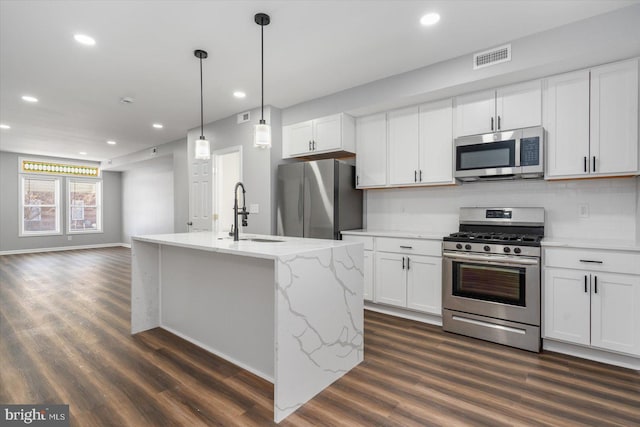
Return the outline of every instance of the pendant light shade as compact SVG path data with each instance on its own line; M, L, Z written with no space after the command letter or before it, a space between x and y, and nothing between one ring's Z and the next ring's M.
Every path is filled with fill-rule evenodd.
M254 146L261 148L271 148L271 127L264 121L264 32L264 26L269 25L270 21L269 15L263 13L259 13L254 16L254 20L256 24L260 25L261 29L261 118L258 125L255 126L254 133Z
M195 143L195 150L194 155L195 159L207 160L210 159L210 144L208 140L204 137L203 130L203 88L202 65L202 59L206 59L208 55L206 51L198 49L194 51L194 55L199 58L200 66L200 84L201 106L201 134L199 138Z

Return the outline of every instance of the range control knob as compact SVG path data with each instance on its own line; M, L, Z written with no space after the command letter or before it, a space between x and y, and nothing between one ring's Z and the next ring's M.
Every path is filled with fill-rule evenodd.
M509 253L511 251L510 247L504 247L503 251L506 253Z
M514 248L514 253L519 254L521 253L521 249L519 247L515 247L517 248Z
M472 248L473 247L469 244L466 244L465 247L466 250L471 250Z
M463 245L462 247L462 244L458 243L457 245L456 243L456 248L458 249L462 249Z
M490 246L486 245L484 247L484 251L488 251L487 252L491 250Z

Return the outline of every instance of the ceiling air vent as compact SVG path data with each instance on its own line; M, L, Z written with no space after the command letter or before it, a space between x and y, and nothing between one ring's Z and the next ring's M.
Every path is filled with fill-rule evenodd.
M250 121L250 112L245 112L237 115L237 122L238 124L243 123Z
M495 48L485 51L474 54L474 67L473 65L474 70L501 63L511 61L511 44L506 45Z

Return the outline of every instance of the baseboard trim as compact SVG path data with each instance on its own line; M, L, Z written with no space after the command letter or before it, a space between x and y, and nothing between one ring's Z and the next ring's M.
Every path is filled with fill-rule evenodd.
M543 349L576 357L630 369L640 371L640 358L606 351L547 339L543 339Z
M364 307L366 309L372 311L390 315L433 325L442 326L442 317L437 315L417 312L411 310L407 310L390 306L382 305L366 301L365 300Z
M49 252L66 251L72 250L93 249L115 247L124 247L131 248L131 244L119 243L106 243L104 244L85 245L71 246L57 247L43 248L25 249L4 251L0 251L0 256L9 255L21 254L34 253Z

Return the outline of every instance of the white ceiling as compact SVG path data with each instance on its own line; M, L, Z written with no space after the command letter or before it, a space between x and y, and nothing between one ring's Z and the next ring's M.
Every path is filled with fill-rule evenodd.
M400 1L328 0L296 1L174 1L170 0L54 1L0 1L0 122L11 125L10 130L0 130L0 150L94 160L105 160L185 137L188 129L199 126L199 67L192 50L199 48L209 51L209 58L204 61L205 124L260 105L260 27L253 22L255 12L270 13L272 22L265 29L265 103L281 108L482 49L639 2L635 0ZM441 22L433 27L420 27L419 18L431 10L442 14ZM74 33L85 33L97 39L94 47L82 46L73 40ZM40 98L38 104L27 104L19 98L26 93ZM244 90L248 95L243 101L232 97L233 90ZM136 103L126 106L118 101L125 96L133 97ZM150 127L156 121L165 125L161 131ZM108 139L117 140L117 146L106 145Z

